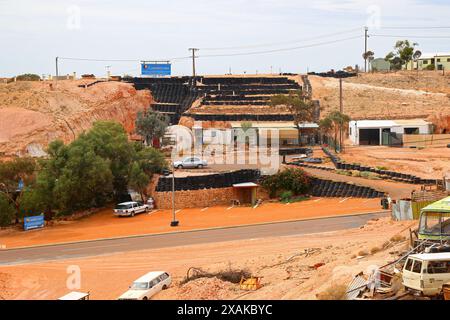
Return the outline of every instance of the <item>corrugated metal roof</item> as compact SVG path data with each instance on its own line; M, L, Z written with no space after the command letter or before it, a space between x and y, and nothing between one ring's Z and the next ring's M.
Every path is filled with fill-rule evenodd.
M448 198L443 199L432 204L422 209L422 211L427 212L441 212L450 213L450 197L446 197Z
M366 290L368 283L368 282L364 277L363 275L357 275L349 285L347 289L347 300L355 300L360 295L362 291Z

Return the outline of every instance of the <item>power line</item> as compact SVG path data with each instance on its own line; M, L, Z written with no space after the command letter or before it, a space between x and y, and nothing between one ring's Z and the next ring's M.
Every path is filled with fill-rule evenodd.
M271 47L281 45L297 43L301 42L305 42L318 39L327 38L338 35L350 33L357 31L358 31L362 28L355 28L347 30L344 31L327 34L321 35L315 37L299 39L297 40L293 40L282 42L268 43L264 44L260 44L241 46L220 47L214 48L199 48L203 51L208 50L208 51L221 50L232 50L245 49L265 47Z
M58 57L59 59L64 60L82 61L101 62L139 62L144 61L141 59L106 59L88 58L84 58L64 57ZM190 56L187 56L183 57L177 57L161 59L151 59L151 61L168 60L176 60L189 59L192 57Z
M449 36L445 35L441 36L436 36L418 35L394 35L376 34L371 34L370 37L378 37L397 38L417 38L436 39L446 39L450 38L450 34Z
M416 26L413 27L409 26L392 26L384 27L384 26L380 28L382 29L401 30L417 30L436 29L450 29L450 26L424 26L420 27Z
M341 39L330 41L301 46L287 48L275 49L271 50L257 51L241 53L222 54L202 55L198 56L198 58L219 57L243 56L271 53L290 51L321 46L347 41L355 39L359 39L363 37L363 35L358 35L360 36L357 36Z

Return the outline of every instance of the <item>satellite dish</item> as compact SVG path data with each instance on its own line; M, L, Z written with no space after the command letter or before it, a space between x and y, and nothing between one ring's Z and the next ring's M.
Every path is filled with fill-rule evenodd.
M420 59L421 55L422 57L422 52L418 50L414 53L413 57L415 61L416 60Z

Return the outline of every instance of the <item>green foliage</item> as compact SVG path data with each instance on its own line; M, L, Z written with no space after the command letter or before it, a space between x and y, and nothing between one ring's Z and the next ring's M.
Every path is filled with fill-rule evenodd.
M434 64L430 64L424 69L430 71L434 71L436 69Z
M310 185L310 178L302 169L298 168L288 168L274 175L268 177L263 180L262 185L269 192L271 197L276 197L277 195L287 191L287 192L291 192L293 196L305 194L309 191Z
M401 70L403 65L408 64L413 59L415 48L419 44L415 43L412 43L408 40L401 40L397 41L394 47L395 51L391 52L386 56L385 60L390 62L393 70Z
M86 134L80 136L74 144L89 144L93 150L95 154L104 159L109 160L111 172L114 178L113 183L114 190L118 193L126 193L127 189L127 178L131 164L135 155L135 150L133 146L128 140L127 134L122 126L118 123L110 121L95 122L92 129Z
M335 150L337 152L338 133L340 132L341 128L345 131L351 119L349 116L339 111L332 111L326 118L322 119L320 123L321 129L324 133L329 134L331 130L334 132ZM341 140L340 145L344 144Z
M142 112L138 112L135 124L136 128L136 132L144 138L147 145L152 145L154 138L162 138L169 124L169 118L164 114L156 112L151 109L147 109L146 111Z
M166 167L165 157L156 149L144 147L140 144L129 142L126 133L121 125L113 122L104 121L95 123L90 131L82 135L66 147L61 141L55 141L50 144L48 150L48 158L40 162L41 169L38 174L32 189L26 192L26 201L24 209L34 212L43 212L49 215L55 211L61 214L68 214L74 211L103 206L114 197L127 192L129 186L144 194L152 175Z
M294 122L297 127L304 123L314 122L314 105L312 101L305 98L301 89L296 91L292 92L288 95L276 95L271 98L271 106L278 106L282 105L288 107L294 117Z
M40 76L35 74L24 74L16 76L17 81L40 81Z
M143 169L139 164L138 162L134 162L132 166L130 172L129 179L129 183L130 187L137 191L143 196L145 190L148 186L150 181L150 176L145 173Z
M10 202L6 196L0 193L0 227L10 226L14 218L16 211L14 207L10 204Z
M15 219L17 223L21 213L21 202L25 191L28 185L32 184L34 180L34 173L36 168L36 164L34 160L30 158L17 158L12 161L0 162L0 194L8 200L15 208ZM25 187L18 191L18 186L20 181L22 181Z
M281 193L280 197L282 202L289 202L289 201L293 196L293 192L291 191L285 191Z

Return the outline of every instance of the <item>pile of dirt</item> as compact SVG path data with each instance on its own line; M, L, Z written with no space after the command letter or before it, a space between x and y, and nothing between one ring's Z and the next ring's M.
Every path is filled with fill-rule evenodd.
M180 286L176 286L167 290L167 294L173 297L174 296L179 300L224 300L229 299L236 295L237 285L232 284L229 282L225 282L215 277L213 278L200 278L189 282L185 284ZM164 292L158 295L158 299L162 299L165 293Z
M415 175L429 179L440 179L450 171L450 149L444 146L438 147L428 147L424 149L398 148L381 147L349 146L344 153L339 156L349 163L360 163L364 165L375 167L383 167L389 170Z
M4 273L0 272L0 300L7 300L12 298L12 295L9 294L8 287L9 289L11 285L10 284L11 275Z
M37 82L21 82L6 84L0 84L0 156L5 157L20 155L42 156L47 145L55 139L61 139L65 142L70 142L80 133L90 128L95 121L102 120L113 120L121 123L130 134L134 129L134 122L137 112L149 106L151 102L151 96L149 91L138 91L130 84L118 82L102 82L90 87L83 87L87 80L64 80L56 83L51 81Z
M343 90L344 112L354 120L373 119L408 119L421 118L425 119L437 114L450 115L450 92L448 84L449 76L444 77L434 73L429 76L430 80L425 83L417 82L411 73L392 73L388 74L365 74L343 80ZM322 117L339 108L339 79L310 76L310 80L313 88L313 98L320 100L322 108Z

